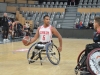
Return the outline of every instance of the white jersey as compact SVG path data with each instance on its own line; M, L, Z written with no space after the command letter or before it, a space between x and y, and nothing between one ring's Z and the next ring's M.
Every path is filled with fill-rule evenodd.
M40 40L38 41L43 42L49 42L53 39L52 38L51 25L50 25L47 27L46 28L42 25L39 29L39 34Z

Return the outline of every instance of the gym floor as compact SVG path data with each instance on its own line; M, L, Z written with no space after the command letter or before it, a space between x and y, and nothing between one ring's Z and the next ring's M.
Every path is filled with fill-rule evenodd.
M28 64L27 57L27 52L28 48L32 45L28 46L24 46L21 41L8 43L4 44L0 44L0 75L75 75L74 69L76 65L77 58L80 52L85 48L86 44L92 43L93 42L92 39L75 39L63 38L63 48L61 54L61 58L60 63L59 65L55 65L51 64L47 59L46 63L44 60L42 67L41 65L39 61L38 61L34 63ZM58 40L57 38L53 38L54 43L58 46L59 45Z

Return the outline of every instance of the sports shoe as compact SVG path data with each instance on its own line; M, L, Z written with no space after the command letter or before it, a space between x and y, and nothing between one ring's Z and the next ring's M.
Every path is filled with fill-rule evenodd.
M6 39L3 39L3 43L6 43Z
M11 41L8 39L6 39L7 44L9 42Z

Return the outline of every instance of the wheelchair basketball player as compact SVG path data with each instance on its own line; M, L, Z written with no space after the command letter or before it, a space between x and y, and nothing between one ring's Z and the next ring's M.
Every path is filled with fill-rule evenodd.
M58 38L59 42L59 47L57 48L59 51L60 53L62 50L62 38L60 34L56 29L57 28L55 28L51 25L50 24L50 17L47 15L46 14L43 18L44 24L42 26L38 27L38 28L35 35L27 45L27 46L33 43L39 38L39 44L45 44L50 42L51 44L52 40L52 34L53 34ZM32 56L30 59L33 59L34 57L35 51L34 53L33 51Z
M95 51L99 52L100 46L100 17L95 17L94 20L94 28L96 32L94 34L93 39L94 43L90 44L87 44L85 50L82 51L79 55L76 68L75 69L76 74L77 74L79 70L80 72L81 70L80 75L97 75L95 71L97 70L94 71L93 65L94 66L93 64L97 61L98 62L97 64L99 67L100 63L100 58L97 60L96 59L94 63L90 61L94 61L91 59L94 59L96 57L98 56L97 55L100 56L98 53L96 54L95 53L97 52ZM91 56L95 54L96 55L97 56L93 56Z
M86 46L85 53L86 57L90 51L96 48L99 48L100 46L100 17L95 17L94 22L94 28L96 32L94 34L93 39L94 43L90 44L87 44Z

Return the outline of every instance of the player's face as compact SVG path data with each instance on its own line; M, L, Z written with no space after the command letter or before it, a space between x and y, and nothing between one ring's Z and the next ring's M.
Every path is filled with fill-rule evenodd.
M94 29L96 30L99 25L98 24L94 19Z
M49 17L45 17L44 22L44 24L49 25L50 21L50 18Z

